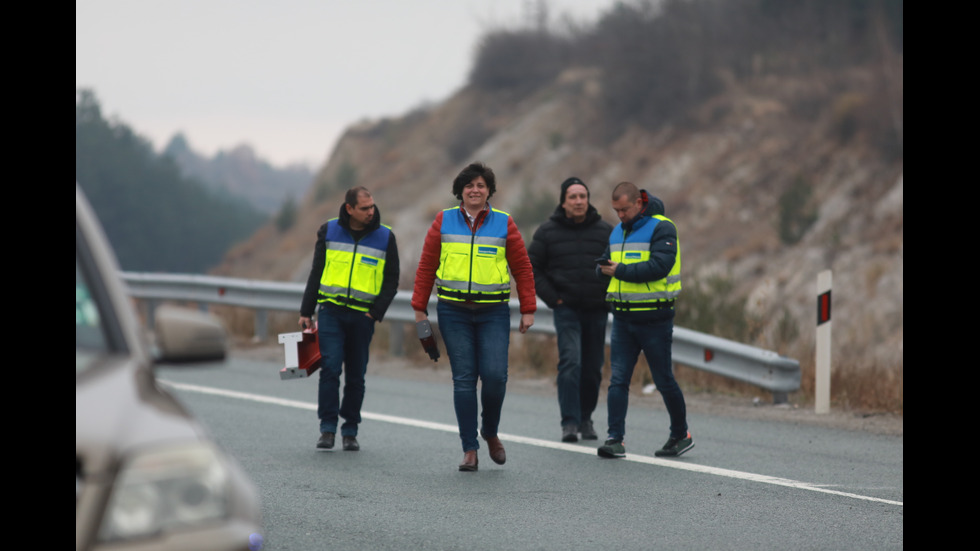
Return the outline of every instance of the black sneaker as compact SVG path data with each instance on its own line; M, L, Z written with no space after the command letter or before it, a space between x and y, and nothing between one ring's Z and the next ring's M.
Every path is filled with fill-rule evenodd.
M319 450L329 450L334 447L335 433L331 432L322 432L320 437L315 447Z
M578 441L577 431L577 427L573 425L566 425L562 427L562 436L561 441L571 443Z
M662 449L655 451L655 456L660 457L677 457L694 447L693 440L689 431L686 436L682 438L669 438Z
M593 424L591 420L587 420L582 422L579 426L579 431L583 440L598 440L598 435L594 429Z
M598 456L606 458L621 458L625 457L625 448L622 440L616 439L607 439L604 445L598 448Z
M359 444L355 436L343 436L343 440L342 444L345 451L359 451Z

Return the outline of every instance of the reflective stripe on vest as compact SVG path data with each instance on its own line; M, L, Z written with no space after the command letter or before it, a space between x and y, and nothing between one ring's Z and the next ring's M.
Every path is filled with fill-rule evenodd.
M670 272L664 279L648 282L626 282L613 277L608 285L606 299L615 311L644 311L671 308L681 289L680 267L681 263L680 246L678 241L675 262ZM624 234L622 223L616 226L610 236L610 259L615 262L629 264L648 261L650 257L650 244L656 226L661 221L674 222L661 215L655 215L637 222L628 234Z
M492 208L487 212L482 224L474 233L463 218L465 214L459 206L444 210L441 227L441 250L439 266L436 273L437 296L444 300L483 303L507 301L510 295L510 280L506 255L506 244L509 214Z
M391 229L384 225L362 237L359 241L354 241L350 231L340 226L337 219L333 219L328 222L326 237L326 259L320 283L318 303L329 302L361 311L367 312L380 292L383 281L386 253Z

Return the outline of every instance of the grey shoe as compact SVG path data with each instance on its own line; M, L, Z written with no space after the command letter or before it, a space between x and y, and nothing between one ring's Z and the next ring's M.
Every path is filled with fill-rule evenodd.
M661 450L655 450L655 456L660 457L674 457L679 456L694 447L693 440L689 431L686 436L682 438L669 438Z
M579 426L579 431L583 440L598 440L598 435L594 429L593 424L591 420L587 420L582 422Z
M562 427L562 436L561 441L569 443L577 442L578 440L577 431L578 433L577 427L573 425L566 425Z
M315 447L319 450L329 450L334 447L335 433L331 432L322 432L320 437Z
M606 440L604 445L598 448L598 456L606 458L621 458L625 457L625 448L622 441L623 440L611 439Z
M343 436L343 440L342 444L345 451L359 451L359 444L355 436Z

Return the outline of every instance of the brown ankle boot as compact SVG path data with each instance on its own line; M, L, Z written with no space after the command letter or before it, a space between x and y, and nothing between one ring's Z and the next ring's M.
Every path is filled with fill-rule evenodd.
M487 443L491 459L496 463L502 465L506 462L506 454L503 445L499 438L495 436L491 437L486 437L484 434L484 438Z
M463 453L465 454L462 462L459 466L459 471L469 472L478 471L478 459L476 450L470 450Z

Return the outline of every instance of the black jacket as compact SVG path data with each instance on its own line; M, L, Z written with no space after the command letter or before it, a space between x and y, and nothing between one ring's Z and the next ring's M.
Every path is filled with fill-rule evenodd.
M575 223L565 215L564 209L559 205L550 218L535 231L528 252L534 270L535 288L539 297L552 309L556 307L559 299L567 306L581 310L607 309L605 301L606 282L601 281L595 274L596 258L600 257L608 246L608 241L612 226L601 218L594 206L589 205L584 222Z
M400 274L398 251L394 232L391 232L387 247L382 287L369 312L369 313L379 323L396 295ZM329 221L318 229L312 265L303 297L300 310L301 316L312 317L318 300L320 282L325 264L327 246L325 238ZM358 241L364 236L380 227L380 210L375 205L375 215L367 228L360 231L351 231L349 222L350 216L342 203L338 220L339 225L350 232L354 240ZM332 303L324 303L326 307L345 308Z

